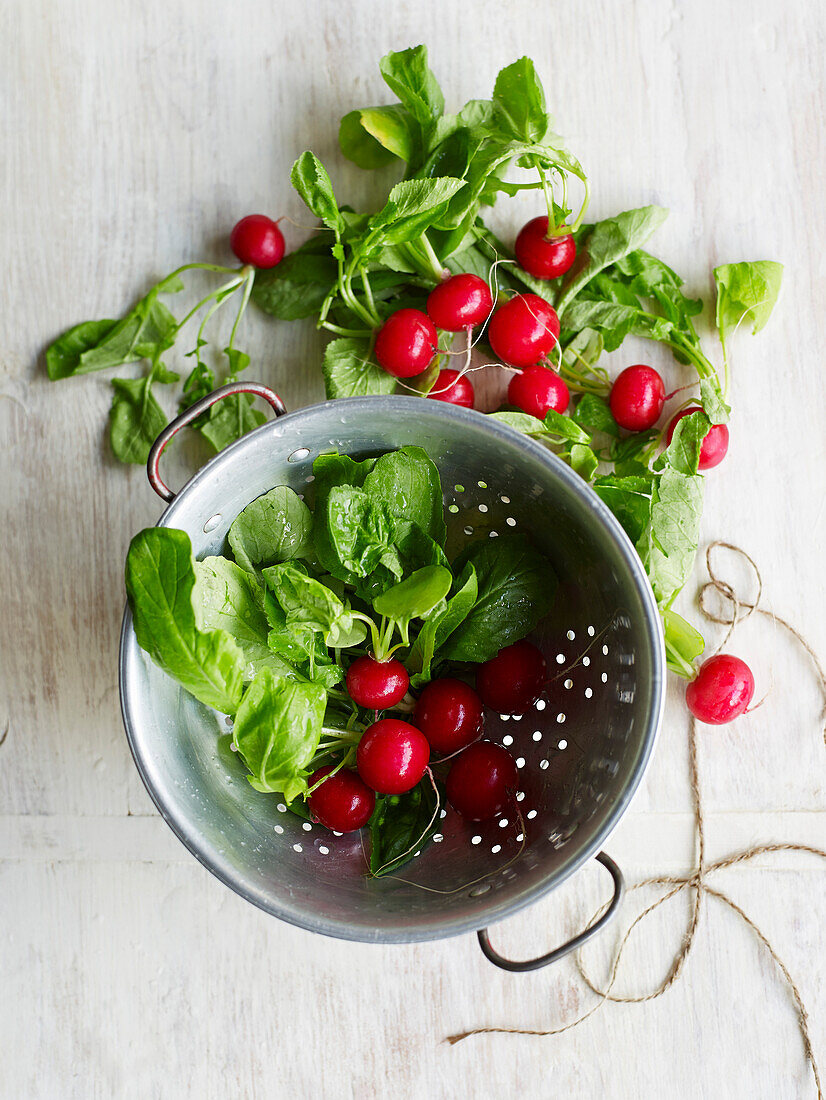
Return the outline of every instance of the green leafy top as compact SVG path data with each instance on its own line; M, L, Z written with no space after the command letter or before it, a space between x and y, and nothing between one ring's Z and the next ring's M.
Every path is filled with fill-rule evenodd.
M587 181L581 167L552 132L542 86L531 60L523 57L499 72L490 100L472 99L455 114L445 113L445 98L429 65L425 45L386 54L380 64L381 75L398 102L347 111L338 132L343 153L362 167L372 169L396 162L405 171L378 209L355 211L338 200L328 170L311 150L303 152L291 169L292 184L323 230L270 270L232 269L212 264L188 264L162 279L120 320L89 321L73 327L47 350L47 367L52 380L147 360L150 367L141 379L115 379L109 439L116 456L126 462L145 463L151 444L167 422L156 388L179 380L160 360L179 343L191 317L200 318L179 403L185 409L223 382L234 380L250 361L235 345L235 336L249 298L279 319L292 320L317 314L317 324L336 336L325 352L323 370L328 397L388 394L395 388L395 380L380 369L373 355L374 333L390 312L406 304L420 304L456 256L490 271L490 264L473 252L479 208L494 201L500 192L539 188L556 231L580 225L588 201ZM236 395L209 409L192 426L216 451L263 423L263 414L243 395ZM184 290L184 275L196 270L225 278L182 315L174 315L161 298ZM216 324L212 319L232 296L239 306L218 368L206 332ZM568 180L579 180L584 192L578 215L570 219ZM425 395L433 384L436 370L409 385ZM530 277L500 273L502 286ZM509 178L512 168L523 171L520 183Z

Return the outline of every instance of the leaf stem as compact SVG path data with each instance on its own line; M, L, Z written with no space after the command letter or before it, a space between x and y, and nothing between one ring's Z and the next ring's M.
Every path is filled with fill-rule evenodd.
M350 749L343 757L329 772L309 788L304 796L305 800L323 783L334 775L353 759L354 750Z
M672 671L680 675L689 680L694 678L696 674L696 667L692 664L685 660L676 648L671 644L666 636L665 642L665 646L669 659L672 663ZM679 668L673 668L674 664Z
M407 242L403 242L396 246L403 256L407 258L413 267L415 272L421 277L427 280L427 285L430 286L436 277L431 269L431 264L423 252L413 240ZM441 281L441 274L439 274L437 281Z
M730 375L725 336L721 328L719 334L723 357L724 369L723 401L727 403L730 381Z
M366 339L371 335L372 329L352 329L339 326L325 320L320 322L318 326L334 333L340 336Z
M203 333L208 322L215 312L219 309L225 298L221 297L216 297L213 303L207 311L200 324L198 331L196 343L196 361L201 364L200 350L203 340Z
M552 237L557 227L554 211L553 193L538 157L533 156L532 160L539 176L546 204L547 212L547 224L546 237Z
M372 329L377 328L381 325L381 320L373 306L372 312L365 308L356 298L352 288L352 283L359 257L358 255L353 255L345 269L340 260L338 282L340 295L350 310L354 313ZM369 236L364 248L370 240Z
M382 644L382 637L381 630L376 624L372 617L356 611L351 612L353 618L365 622L370 630L372 651L377 660L381 660Z
M329 726L322 726L322 736L332 737L339 741L348 742L355 744L360 740L361 734L360 730L355 736L353 731L342 730L337 727Z
M332 251L337 263L337 277L336 282L325 297L319 312L317 327L321 327L326 321L327 316L332 303L338 293L340 293L344 278L343 253L343 247L338 229L334 229L336 243Z
M238 274L243 271L243 267L235 268L201 262L194 262L183 265L165 277L161 282L164 283L180 275L189 270L205 270L218 273L227 274Z
M369 326L371 330L380 326L381 321L374 309L372 314L358 301L352 289L352 272L348 271L345 275L339 290L341 296L348 308Z
M567 194L567 173L560 170L559 173L562 189L562 205L563 209L567 210L568 195Z
M378 660L385 660L388 655L389 646L395 626L394 621L389 619L385 616L382 616L380 626L380 638L379 642L380 652L376 652L375 655Z
M569 232L574 233L579 229L582 223L590 201L590 187L587 179L584 175L579 177L583 183L584 191L583 201L577 216L573 223L568 226Z
M255 275L255 268L248 264L245 270L245 283L238 311L230 333L228 345L228 350L234 349L234 341L239 323L248 303L253 286Z
M419 239L423 251L429 265L429 270L437 282L443 282L445 269L438 257L425 231Z
M579 393L603 397L609 392L610 386L606 385L590 384L586 383L582 377L569 371L565 366L559 368L560 377L565 381L569 389Z
M378 316L369 280L365 269L362 265L359 269L359 274L362 282L365 298L369 309L374 315Z
M238 276L224 284L198 302L184 317L177 325L175 331L176 335L188 321L202 308L209 302L215 300L219 304L224 301L229 292L234 291L243 281L242 277ZM210 315L215 311L211 310Z
M598 396L605 396L610 389L610 380L606 371L591 364L582 356L576 348L569 344L565 351L560 354L557 366L560 375L570 387L580 392L594 394ZM572 352L581 368L577 369L570 363L565 361L565 354L568 350Z

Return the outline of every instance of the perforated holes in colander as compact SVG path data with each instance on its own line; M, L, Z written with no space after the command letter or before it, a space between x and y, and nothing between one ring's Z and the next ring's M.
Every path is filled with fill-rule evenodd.
M619 679L605 667L611 652L610 642L601 638L606 623L578 620L559 627L543 627L533 639L545 653L550 678L548 687L529 715L487 715L485 737L507 747L519 764L520 788L510 809L498 820L467 824L451 810L440 809L441 829L433 843L416 855L417 877L425 884L433 861L475 877L482 858L485 888L496 888L511 881L540 858L531 851L540 842L562 850L577 828L577 801L582 791L593 805L600 800L593 774L605 774L607 757L591 768L579 729L584 707L596 709L597 701L615 693L605 686ZM445 503L452 542L449 552L454 555L471 540L508 534L520 529L519 512L508 493L490 489L490 479L457 479L447 491ZM357 834L335 835L318 826L300 822L289 838L291 844L321 834L304 853L363 867L362 841ZM571 726L574 713L579 716L571 737L559 738L560 725ZM568 802L560 809L556 804L560 787L566 787ZM583 765L582 775L577 770L578 761ZM467 869L463 861L472 856Z

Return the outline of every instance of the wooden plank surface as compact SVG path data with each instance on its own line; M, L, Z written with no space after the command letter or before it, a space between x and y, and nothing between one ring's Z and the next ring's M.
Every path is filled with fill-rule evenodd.
M42 349L63 328L86 317L115 316L160 275L188 259L229 260L225 240L234 219L254 209L285 216L289 244L304 239L308 217L287 183L289 164L307 146L331 164L338 193L366 206L376 193L336 152L336 122L344 109L386 99L376 66L382 53L425 40L450 104L489 94L497 69L525 52L535 59L561 132L590 173L595 216L656 200L672 210L655 249L705 295L714 263L770 257L787 263L783 304L760 339L735 341L732 447L724 466L709 477L703 535L746 546L763 570L767 600L826 654L826 605L820 551L826 529L826 325L824 91L826 13L808 0L745 3L576 0L376 5L368 0L265 5L252 0L148 0L140 5L102 0L8 0L0 6L1 239L6 258L0 278L0 590L2 594L0 752L0 1096L10 1100L103 1097L614 1097L808 1097L814 1095L788 992L739 920L711 901L683 980L662 998L644 1006L607 1006L580 1028L556 1038L479 1037L453 1048L440 1042L450 1032L493 1022L551 1028L593 1004L570 963L532 976L505 975L485 964L472 937L413 947L371 947L321 939L274 921L239 900L192 862L155 814L127 752L117 704L116 665L124 553L130 535L160 512L141 470L117 467L104 441L109 383L95 376L52 385L43 376ZM729 729L701 732L701 768L713 855L760 839L826 844L826 756L817 721L822 700L807 660L781 629L754 619L736 641L769 696L763 708ZM822 937L826 875L816 860L778 855L726 873L726 887L770 935L804 994L819 1055L826 1064L826 965ZM633 878L688 870L691 854L685 715L675 684L653 767L610 848ZM243 330L254 376L275 386L291 408L320 397L319 338L310 324L275 324L252 312ZM497 932L503 948L527 956L580 924L602 897L603 880L593 868ZM685 898L654 917L629 954L626 989L643 989L663 974L685 926ZM507 235L536 211L534 197L503 203L496 222ZM682 370L646 346L645 355L679 385ZM200 459L190 451L170 470L179 485Z

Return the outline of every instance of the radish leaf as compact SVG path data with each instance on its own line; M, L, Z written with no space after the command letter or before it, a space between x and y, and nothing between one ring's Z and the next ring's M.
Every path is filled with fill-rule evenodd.
M231 635L242 650L245 660L244 678L249 680L265 665L271 665L274 656L268 644L269 625L264 608L264 589L256 577L240 568L237 564L221 556L211 556L194 563L195 581L192 599L199 630L221 630Z
M383 503L390 513L415 524L440 545L444 543L446 532L441 484L438 469L420 447L408 446L380 457L364 480L364 489L374 501Z
M524 142L541 142L546 136L550 122L546 109L544 90L536 75L533 60L523 57L500 71L496 79L492 100L498 125L508 138Z
M698 543L703 499L703 477L699 475L685 475L668 465L654 483L649 526L637 546L655 595L660 604L667 607L684 585L691 571Z
M293 165L291 173L291 182L309 209L330 228L339 231L344 228L328 172L311 151L305 151Z
M263 668L248 687L236 714L233 732L238 751L250 770L249 782L257 791L282 793L287 803L305 792L307 771L320 740L326 703L326 692L320 685L290 681L278 676L269 668Z
M147 528L132 539L127 556L125 577L127 593L138 643L150 656L155 663L175 679L198 700L228 714L234 713L240 701L245 663L242 650L231 635L220 629L202 631L198 628L192 598L195 576L190 539L185 532L169 528Z
M396 385L396 378L384 371L369 358L368 341L349 338L340 338L330 342L325 350L322 366L326 391L328 398L349 397L392 393Z
M308 507L290 487L281 485L256 498L237 516L229 528L228 541L239 566L251 573L256 570L276 563L306 556L312 548L312 515Z
M398 159L410 161L419 142L418 126L407 110L399 105L392 105L351 111L342 118L339 130L339 143L342 154L362 168L368 170L383 167Z
M337 451L318 455L313 464L315 507L317 509L330 490L337 485L349 485L355 487L361 487L367 475L376 463L374 458L357 461L346 455L340 455Z
M115 391L110 410L110 442L114 456L124 463L146 464L152 443L168 422L152 390L153 374L144 377L136 379L112 379L112 385Z
M287 628L303 627L322 634L327 645L335 647L358 645L365 637L367 632L363 622L353 618L349 605L344 602L328 587L308 574L305 568L293 562L286 562L263 569L264 581L285 613Z
M405 794L380 797L369 823L371 840L370 861L370 872L377 877L394 873L402 867L439 831L440 821L437 809L445 804L444 788L438 779L426 776L419 784Z
M572 276L566 284L558 308L561 315L579 292L598 272L640 247L667 218L669 212L662 207L651 205L622 213L594 225L585 242L584 260L577 263L572 270Z
M382 77L426 133L444 112L444 96L435 77L428 64L428 52L424 44L401 51L389 53L382 58L379 66Z
M518 412L505 411L488 414L490 419L507 426L523 434L540 436L544 434L545 430L543 421L529 414Z
M701 444L711 424L703 412L698 412L685 417L678 422L670 445L656 462L649 525L636 545L645 566L655 595L662 606L668 607L684 585L690 573L698 545L703 499L703 477L697 473Z
M604 475L596 478L593 483L593 487L597 494L612 511L634 544L639 542L649 525L654 487L654 479L647 472L645 475L629 476Z
M211 407L200 421L195 425L200 434L206 439L217 453L233 442L266 422L266 415L260 410L252 407L252 396L245 394L232 394Z
M599 459L591 447L582 443L574 443L570 449L570 465L583 479L590 482L596 473L599 463Z
M402 581L388 589L373 601L373 607L376 613L398 623L406 623L415 618L423 618L445 599L451 587L453 578L449 569L441 566L426 566L416 571Z
M595 394L585 393L578 402L572 414L572 419L585 428L606 434L614 438L618 438L620 434L618 426L611 412L607 401Z
M252 293L253 300L264 311L281 320L295 320L311 316L318 311L327 296L335 285L337 276L337 265L330 251L330 243L320 236L311 239L287 256L274 268L257 271Z
M384 565L400 580L402 569L394 548L394 535L392 521L383 503L375 501L364 490L341 484L332 488L314 515L314 542L319 559L326 570L334 576L346 581L369 576L380 564Z
M46 361L48 374L51 381L69 377L77 372L82 356L102 343L119 322L112 320L85 321L72 327L52 344L46 351Z
M67 331L46 353L49 376L53 380L119 366L147 358L156 358L173 344L178 326L175 318L169 310L158 298L159 293L174 293L182 288L181 280L168 277L152 289L134 308L119 321L113 323L109 321L88 322Z
M686 476L692 476L698 473L700 454L702 443L710 428L710 421L703 411L697 411L683 418L677 423L672 440L667 449L654 464L654 471L669 467Z
M444 648L444 655L454 660L481 662L488 660L501 649L529 633L549 608L554 598L557 582L548 560L532 546L524 535L504 535L494 540L479 541L471 545L453 564L454 571L460 571L468 562L475 568L478 584L478 596L470 614L449 638Z
M684 618L671 609L667 609L662 612L663 620L667 667L680 676L690 678L695 675L694 661L701 655L705 647L704 639Z
M381 229L382 244L397 244L412 240L419 236L438 219L438 213L449 201L455 193L466 186L463 180L450 177L441 177L437 179L402 181L391 190L386 204L379 212L371 217L369 222L373 239Z
M406 663L408 669L416 674L411 679L412 687L418 688L429 682L431 675L431 666L434 656L469 614L476 601L478 593L478 584L473 564L467 563L453 585L453 593L442 608L435 608L427 617L408 655Z
M779 295L784 265L771 261L754 261L723 265L713 269L717 291L716 322L723 341L744 321L751 325L753 335L760 331L767 323Z

